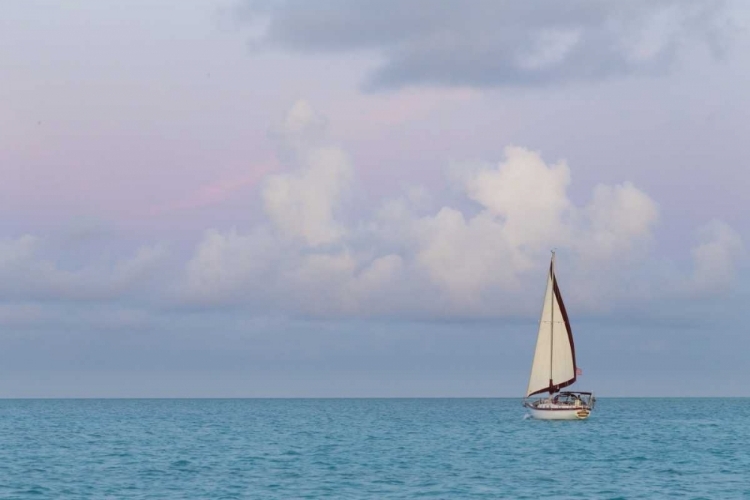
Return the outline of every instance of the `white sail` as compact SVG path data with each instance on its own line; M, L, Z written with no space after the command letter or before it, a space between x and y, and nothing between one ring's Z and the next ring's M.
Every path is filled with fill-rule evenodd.
M535 352L526 397L543 392L555 392L562 388L572 384L576 379L576 369L574 345L567 315L557 283L554 271L554 255L550 269L539 328Z

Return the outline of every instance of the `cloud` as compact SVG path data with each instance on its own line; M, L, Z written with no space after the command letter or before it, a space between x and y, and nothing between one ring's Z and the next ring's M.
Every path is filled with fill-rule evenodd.
M495 163L457 163L447 181L462 197L447 205L422 187L406 187L402 195L384 200L370 213L352 210L357 187L354 168L344 150L327 142L324 119L305 101L298 101L273 130L285 168L264 178L260 195L267 218L251 230L209 228L198 243L179 277L170 280L163 245L143 245L130 257L105 261L95 258L79 266L65 260L49 240L28 235L0 241L0 297L17 305L3 312L9 323L38 314L34 301L142 300L147 294L159 298L153 308L171 301L190 308L239 308L255 315L330 317L402 317L423 318L492 317L536 314L550 249L557 248L567 298L578 311L595 313L678 297L707 297L730 289L745 253L740 235L724 222L714 221L699 231L700 240L692 250L692 268L678 272L648 272L657 265L653 253L659 214L657 203L631 182L596 186L586 204L575 203L568 194L574 175L566 161L549 162L539 152L517 146L506 146L502 159ZM137 325L147 320L148 312L128 307L110 311L102 321ZM149 288L155 275L162 278L155 288Z
M335 220L334 212L338 205L339 198L351 180L352 171L346 156L339 148L314 148L302 157L302 168L292 173L273 175L267 179L263 192L264 209L278 230L286 237L302 239L308 244L313 246L334 243L342 237L345 231Z
M105 300L119 297L137 288L139 284L146 283L167 253L163 245L141 246L132 257L122 259L108 265L100 264L89 264L81 266L63 266L58 251L54 258L45 258L45 254L55 254L58 249L48 240L30 235L25 235L17 238L0 240L0 297L6 300Z
M577 80L597 80L633 74L657 74L668 70L681 58L686 58L694 46L706 47L713 53L721 53L730 32L724 1L635 0L626 2L602 2L591 0L520 2L509 0L478 0L468 5L445 1L418 0L405 3L392 0L326 1L324 5L300 0L257 1L245 0L239 10L242 19L258 29L253 33L252 45L255 50L274 49L313 55L359 51L375 54L383 62L366 78L365 87L372 90L417 85L489 87L515 85L538 85Z
M737 234L723 223L712 224L704 241L693 250L695 264L691 275L669 276L642 272L652 264L652 249L660 213L656 202L630 182L596 186L588 202L579 206L567 194L572 181L571 169L565 161L547 162L540 153L522 147L508 146L501 162L458 166L450 180L463 192L464 205L437 205L424 188L407 188L402 196L384 200L374 212L349 222L343 217L354 181L353 170L343 150L308 142L296 142L293 164L286 173L269 176L262 193L268 218L265 223L244 235L236 230L207 232L187 267L186 301L208 305L234 305L277 314L324 317L357 316L464 317L534 314L550 248L558 248L564 277L571 277L570 300L582 310L597 312L669 295L668 290L685 289L687 281L706 290L715 278L726 284L743 245Z
M658 221L658 207L654 201L631 183L626 182L616 186L600 185L595 187L592 200L584 209L586 231L582 234L577 235L572 245L583 258L597 261L619 259L631 254L642 255L647 249L641 245L648 244L651 239L651 230Z
M341 195L351 183L353 173L346 154L339 148L321 143L325 128L325 119L318 115L307 101L299 100L289 109L280 126L273 130L273 135L278 141L281 155L295 170L291 172L272 175L266 179L262 194L265 212L282 235L288 238L300 238L309 245L314 246L334 243L344 235L344 229L334 220L334 213L339 203Z
M169 305L189 309L237 309L254 316L432 318L531 317L536 313L551 248L558 249L559 273L570 306L581 314L633 310L646 303L651 308L678 298L698 300L730 291L746 254L740 234L724 222L713 221L698 231L699 241L684 257L692 256L691 268L680 269L680 256L665 260L654 255L659 217L658 203L631 182L596 185L587 202L575 202L567 193L574 180L573 170L565 160L549 161L540 152L517 146L507 146L499 162L456 164L446 179L449 189L462 195L448 204L423 187L407 185L402 194L381 201L370 213L353 207L357 190L355 170L344 150L327 142L323 120L305 100L296 103L274 131L284 168L265 177L260 194L266 218L250 229L207 229L176 275L168 264L164 245L143 245L127 258L71 260L50 240L29 235L0 241L0 297L4 302L0 323L43 322L55 317L36 307L41 302L99 301L105 308L100 316L90 315L92 324L141 328ZM76 305L80 318L88 313Z
M699 242L691 251L694 267L693 272L686 287L688 292L700 295L709 295L727 291L736 282L738 262L746 254L743 242L739 234L727 224L718 220L714 220L698 229Z
M519 147L507 147L505 151L506 160L495 168L485 168L469 179L466 187L468 196L479 203L495 216L501 217L504 221L503 228L506 236L514 247L527 246L551 248L557 242L566 237L563 233L565 225L562 219L572 207L567 197L566 191L570 183L570 170L564 162L547 166L538 153Z
M270 267L274 262L280 251L274 238L265 231L260 230L248 235L237 234L236 228L225 232L214 230L207 231L192 257L187 264L187 272L185 288L178 293L182 298L192 303L227 303L247 301L250 297L240 293L243 288L255 288L261 290L269 284L267 276Z
M322 144L325 138L328 126L327 120L315 110L309 102L303 99L299 99L290 107L281 119L270 127L268 135L276 144L278 157L284 164L298 166L300 162L305 160L299 156L304 156L313 148Z

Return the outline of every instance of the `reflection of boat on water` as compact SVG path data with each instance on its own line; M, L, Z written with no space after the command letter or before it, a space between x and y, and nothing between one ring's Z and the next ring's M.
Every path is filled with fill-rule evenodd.
M550 267L544 301L531 373L524 403L525 407L529 409L533 418L547 420L578 420L588 418L595 405L594 395L589 392L573 392L560 390L573 384L581 373L576 363L574 342L568 316L565 308L555 274L555 256L553 251ZM533 396L546 394L548 395L535 400L529 400Z

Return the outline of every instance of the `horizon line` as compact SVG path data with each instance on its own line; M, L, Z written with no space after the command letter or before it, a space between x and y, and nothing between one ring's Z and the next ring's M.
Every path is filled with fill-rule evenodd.
M39 396L28 396L6 397L0 396L0 401L25 400L151 400L422 400L475 399L498 399L521 400L526 398L518 396ZM712 396L698 395L676 396L598 396L594 395L599 399L750 399L750 395Z

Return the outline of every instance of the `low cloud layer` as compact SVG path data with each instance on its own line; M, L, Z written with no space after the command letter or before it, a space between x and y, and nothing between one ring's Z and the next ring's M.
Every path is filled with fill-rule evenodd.
M528 2L484 0L463 4L455 2L422 0L408 2L367 0L314 2L295 0L244 0L239 11L243 19L253 26L252 49L274 49L314 55L359 51L373 54L383 62L366 77L365 87L372 90L400 87L415 84L486 87L545 84L578 80L597 80L626 75L663 73L681 59L688 58L696 46L715 54L721 53L732 32L723 1L699 0L685 2L677 0L610 2L590 0Z
M631 182L595 186L587 202L575 203L567 193L575 176L566 161L551 161L535 150L509 145L498 162L454 164L446 177L446 187L461 194L448 204L423 187L413 186L367 210L355 195L367 188L357 181L356 168L345 150L326 141L325 121L305 100L295 103L273 133L283 168L265 176L259 193L265 218L252 229L209 228L184 260L166 259L165 244L145 245L117 259L90 254L90 258L70 260L51 240L27 235L0 241L0 324L79 321L113 327L151 324L160 314L230 309L258 317L373 318L413 318L418 319L528 317L536 315L551 248L559 252L559 273L569 305L581 315L654 308L673 299L701 301L730 292L746 255L741 236L726 223L714 219L696 230L695 246L665 260L658 252L659 204ZM86 304L96 300L95 312Z
M41 300L62 301L93 301L119 299L130 294L136 294L144 290L155 269L162 265L167 254L164 245L144 245L137 249L134 255L112 262L101 262L95 255L90 255L87 264L65 266L61 264L60 248L44 239L30 235L24 235L17 238L0 240L0 298L7 301Z
M653 250L659 218L658 204L630 182L596 186L587 204L576 206L567 193L573 176L567 162L547 162L540 153L522 147L508 146L500 162L458 167L451 176L463 193L463 206L442 205L417 186L381 203L369 216L353 221L346 216L357 175L345 152L321 139L318 117L305 102L299 102L289 112L297 117L304 108L312 139L305 137L305 120L278 137L289 153L289 171L268 177L262 195L268 222L245 234L215 229L207 232L189 263L179 300L198 306L235 305L266 313L323 317L405 316L410 317L490 317L534 314L550 250L557 247L569 298L582 311L599 312L654 299L718 293L731 285L744 250L739 234L718 220L700 230L701 239L692 250L693 266L673 274L642 272L654 265Z

